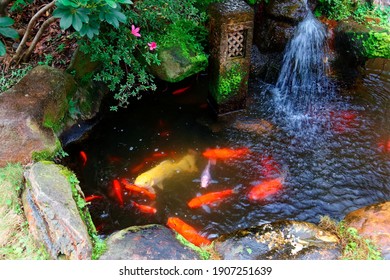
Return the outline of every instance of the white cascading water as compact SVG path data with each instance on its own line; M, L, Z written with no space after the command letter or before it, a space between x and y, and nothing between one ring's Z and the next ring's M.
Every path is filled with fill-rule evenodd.
M299 128L313 127L316 121L312 117L317 115L318 110L322 110L325 102L332 98L334 91L332 86L327 77L327 63L325 53L327 48L326 43L326 32L325 28L313 15L310 10L307 16L298 26L295 35L290 41L286 48L283 60L283 64L276 86L273 91L274 95L274 100L277 113L282 115L294 129Z

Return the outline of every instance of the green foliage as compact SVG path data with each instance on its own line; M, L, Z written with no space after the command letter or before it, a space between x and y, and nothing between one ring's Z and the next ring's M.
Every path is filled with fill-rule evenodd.
M362 237L359 235L357 229L350 227L346 227L344 220L338 223L327 216L321 217L319 226L322 228L335 234L339 237L343 252L341 259L348 260L382 260L381 254L370 240Z
M10 27L10 26L14 24L14 20L8 17L0 17L0 38L3 37L5 37L13 39L17 39L19 36L16 30ZM6 50L5 46L1 40L0 41L0 56L2 56L6 54Z
M10 8L10 12L19 12L25 7L33 2L35 0L15 0Z
M193 49L188 52L201 50L207 34L203 25L207 16L194 7L194 0L184 0L178 5L176 0L144 0L135 2L132 7L125 7L122 11L128 20L115 29L106 24L102 24L99 36L95 36L89 40L80 41L80 50L91 57L91 61L100 61L103 67L100 72L95 75L94 80L106 83L109 89L115 93L114 97L118 102L118 106L111 106L112 110L127 106L131 97L140 98L141 93L147 91L154 91L156 87L153 76L147 72L148 65L160 64L156 50L149 50L148 43L157 42L157 48L163 45L179 45L186 40ZM135 36L132 32L132 28L139 28L140 37Z
M108 23L118 29L120 23L126 22L126 17L121 10L121 4L132 4L131 0L56 0L56 8L53 13L54 17L60 18L60 27L65 30L72 27L77 31L80 36L86 36L90 39L96 35L98 35L100 31L100 27L102 23Z
M10 69L6 72L1 72L0 75L0 93L6 91L17 83L32 69L32 65L27 65L23 68L17 69Z
M368 38L364 39L363 40L363 45L365 53L365 56L369 58L381 57L386 58L390 58L390 33L385 31L384 32L380 32L370 31L368 34Z
M356 3L351 2L353 1L347 0L319 0L318 5L316 9L316 15L322 14L327 16L328 18L336 20L339 20L347 18L351 16L355 8Z

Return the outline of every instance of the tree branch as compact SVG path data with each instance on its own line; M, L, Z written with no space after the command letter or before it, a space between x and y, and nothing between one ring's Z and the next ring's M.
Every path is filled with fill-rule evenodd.
M26 29L26 31L16 51L14 57L13 55L12 61L16 61L17 65L19 63L22 56L21 53L26 42L29 36L34 24L39 17L44 13L53 7L54 7L56 0L53 0L53 1L46 5L37 12L31 19Z
M7 15L7 11L6 10L10 2L14 1L12 0L0 0L0 17L5 17Z
M31 53L35 48L44 31L45 31L48 26L56 20L56 18L52 17L50 17L43 23L35 36L31 44L28 49L23 56L23 60L26 61L29 57L31 54Z

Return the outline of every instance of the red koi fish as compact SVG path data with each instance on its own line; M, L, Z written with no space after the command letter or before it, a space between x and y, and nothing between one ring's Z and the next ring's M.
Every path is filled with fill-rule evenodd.
M87 162L87 155L84 151L80 151L80 152L79 154L82 161L83 168L86 164Z
M330 120L333 126L333 130L338 133L343 133L350 129L354 127L358 127L357 114L356 112L348 110L342 110L338 111L334 111L330 112Z
M264 199L269 196L274 194L281 190L283 183L283 179L280 177L273 179L268 179L253 187L252 188L248 194L249 199L252 200L260 200Z
M188 202L188 206L191 208L198 208L203 206L204 205L212 204L221 200L222 200L235 193L236 192L232 189L227 189L229 190L225 190L217 192L212 192L196 197L192 199Z
M97 199L103 199L104 197L100 195L96 195L92 194L92 195L85 197L85 201L88 202L90 202Z
M247 148L246 147L237 149L225 148L221 148L207 149L207 150L203 152L203 156L209 159L220 160L224 160L236 158L239 158L249 153L251 151Z
M187 87L181 88L176 90L171 93L174 95L178 95L183 93L187 91L191 86L189 86Z
M113 189L116 197L121 207L122 207L124 203L122 193L122 188L120 183L119 180L115 179L113 181Z
M133 206L135 206L140 212L150 214L155 214L157 211L157 209L153 207L145 205L142 205L137 203L133 201Z
M157 196L153 193L152 193L146 189L135 185L130 183L125 179L121 179L121 182L127 190L139 193L145 195L151 199L154 200L156 197Z
M207 245L211 244L211 241L204 237L199 234L196 229L186 223L179 218L175 217L169 217L167 222L167 226L175 231L181 235L187 240L197 246Z
M382 153L383 152L385 153L390 152L390 139L386 140L388 141L384 140L380 141L378 144L378 146Z
M280 167L273 158L273 157L269 155L261 158L261 162L262 172L263 176L267 178L271 177L279 173L280 173Z

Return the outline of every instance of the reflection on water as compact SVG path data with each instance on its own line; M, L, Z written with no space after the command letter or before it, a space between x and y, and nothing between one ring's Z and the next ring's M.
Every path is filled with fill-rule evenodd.
M246 110L215 120L205 105L207 78L203 77L198 81L191 81L191 89L180 95L170 95L171 90L149 95L126 110L111 114L100 123L87 141L79 145L69 146L67 150L70 154L65 163L78 174L85 196L93 194L104 197L91 201L90 210L98 230L104 234L133 225L155 223L166 224L168 217L176 216L184 220L210 238L238 229L283 219L290 219L317 222L323 214L335 219L342 219L346 213L366 205L390 199L390 152L380 147L380 141L390 138L388 111L388 102L377 102L378 98L383 100L383 91L371 83L361 85L359 89L340 95L337 100L328 102L325 107L328 125L323 131L318 131L316 137L307 138L301 133L294 133L295 128L289 127L284 118L280 118L273 113L274 105L269 85L257 84L253 87L263 89L251 96ZM197 152L197 172L189 173L183 172L165 180L163 190L157 189L155 200L137 193L123 190L124 206L119 205L112 184L114 179L124 178L133 183L136 177L166 159L179 159L190 151ZM251 152L241 157L229 160L217 160L216 164L210 166L211 182L207 188L200 188L200 177L209 160L201 155L209 147L249 148ZM268 177L273 177L283 174L284 182L282 189L262 200L254 201L248 199L248 191ZM186 203L198 194L224 190L234 188L236 192L213 205L192 209ZM261 129L249 129L247 125L236 125L238 121L248 124L258 123L265 119L270 126L262 133ZM141 212L132 201L140 204L152 206L158 210L156 214ZM89 158L84 167L79 152L84 151ZM313 118L321 118L321 112L317 111Z

